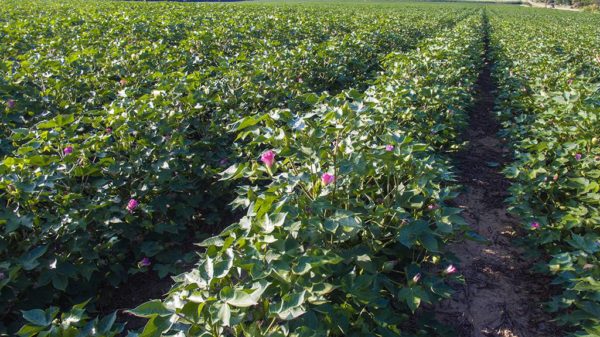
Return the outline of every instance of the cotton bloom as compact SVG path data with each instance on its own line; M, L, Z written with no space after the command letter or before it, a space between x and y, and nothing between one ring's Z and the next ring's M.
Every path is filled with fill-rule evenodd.
M66 155L71 154L73 151L73 147L71 146L66 146L68 147L64 148L63 153Z
M558 180L559 176L560 175L556 174L553 176L553 180L556 181Z
M111 127L107 127L105 130L105 132L109 134L112 133L113 129Z
M123 86L127 84L127 80L125 79L121 79L119 82L120 85Z
M434 210L438 208L439 207L435 204L431 204L426 207L430 210Z
M575 153L575 158L577 161L581 160L582 156L581 153L577 153L576 155Z
M261 155L261 161L269 168L274 164L275 160L275 152L271 150L268 150Z
M225 166L228 162L228 160L224 158L220 160L219 163L221 166Z
M456 272L457 270L457 268L451 264L444 270L445 275L446 274L452 274Z
M394 146L390 144L388 144L387 146L386 144L385 150L389 152L389 151L393 151L394 150Z
M321 178L322 182L324 185L328 185L335 181L335 176L331 174L327 173L324 173Z
M148 257L144 257L143 259L138 262L138 267L142 268L143 267L147 267L151 265L151 261Z
M15 100L11 99L10 98L7 102L7 107L10 109L14 108L16 104Z
M414 283L418 283L421 278L421 273L417 273L417 274L413 276L412 280Z
M127 210L131 213L139 206L139 202L135 199L130 199L126 207Z
M6 275L2 272L0 272L0 281L5 279L6 277Z
M531 223L530 226L533 229L538 229L540 226L541 225L537 222L535 221Z

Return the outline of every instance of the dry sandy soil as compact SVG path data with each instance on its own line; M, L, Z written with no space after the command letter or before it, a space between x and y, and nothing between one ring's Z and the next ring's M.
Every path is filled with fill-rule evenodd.
M504 201L509 183L500 172L502 168L510 159L510 153L497 134L499 126L492 114L495 88L490 76L491 68L486 55L486 63L478 81L478 97L470 114L470 125L462 136L468 143L467 147L454 157L459 173L459 178L464 190L454 202L463 210L462 215L476 233L485 238L485 242L462 240L451 244L447 250L460 260L459 272L464 275L465 284L454 285L456 292L452 298L439 304L436 309L438 318L455 329L459 337L556 337L560 336L541 306L547 299L549 281L529 271L534 261L525 258L521 249L512 240L520 235L520 221L508 213Z
M569 6L560 5L556 5L554 6L556 7L552 8L548 5L546 7L545 3L535 2L528 2L522 6L530 7L543 8L554 9L572 11L581 11L581 9L577 8L573 8Z

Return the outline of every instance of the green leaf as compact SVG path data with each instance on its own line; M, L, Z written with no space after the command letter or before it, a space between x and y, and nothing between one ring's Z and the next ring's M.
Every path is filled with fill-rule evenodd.
M233 258L234 260L233 250L230 248L225 251L225 252L221 257L220 261L214 264L214 266L213 270L214 274L213 277L216 278L221 278L226 276L232 267L233 265Z
M219 320L223 323L224 326L230 326L231 313L229 305L225 304L222 304L218 312L218 316Z
M22 265L23 269L27 270L27 271L35 269L39 264L36 260L43 255L47 250L47 245L43 245L45 246L39 246L33 249L24 255L19 259L20 264Z
M153 316L148 322L144 328L142 332L138 337L161 337L163 333L168 330L171 326L170 317Z
M591 301L582 301L578 306L580 309L586 312L592 316L590 317L600 318L600 303Z
M262 224L263 231L266 235L267 234L271 233L277 227L281 227L283 224L287 215L287 213L278 213L274 215L265 215L264 220Z
M245 172L247 166L244 164L234 164L227 169L223 172L221 174L221 179L219 180L227 180L236 179L242 177L244 172Z
M100 321L97 327L99 333L101 334L105 334L110 331L116 320L116 316L117 312L116 311L111 314L106 316L101 320Z
M465 238L469 240L477 242L486 244L490 242L489 240L482 236L477 233L478 232L472 231L469 231L465 232Z
M143 317L147 318L151 317L160 316L162 317L171 315L173 313L166 308L164 304L159 300L153 300L148 302L147 302L140 305L134 309L128 310L124 312L126 312L134 315L138 317Z
M45 326L43 326L24 325L21 328L16 334L23 337L27 337L34 336L40 332L41 331L45 329Z
M224 287L221 292L221 298L225 300L225 302L233 306L238 307L247 307L252 306L257 304L257 301L248 293L242 290L234 289L228 287Z
M280 319L285 320L291 320L296 318L300 316L307 311L301 307L304 302L306 291L304 290L300 292L296 292L289 294L285 295L280 305L272 307L271 310L272 313L276 313Z
M254 116L248 116L243 118L237 122L233 125L235 131L237 132L249 127L255 125L265 118L266 115L264 115L256 119Z
M418 296L416 291L415 291L411 288L407 288L405 287L400 290L398 294L399 299L404 300L412 312L414 313L419 306L421 302L421 298Z
M311 260L309 257L303 256L301 257L300 257L297 264L293 266L292 271L295 274L299 275L303 275L307 273L311 268L311 263L310 265Z
M51 323L51 319L45 314L47 313L40 309L35 309L27 311L22 311L22 315L25 320L37 326L47 326Z
M52 277L52 284L54 288L58 290L65 291L67 287L68 283L68 279L66 276L59 274L54 274Z
M252 306L257 304L260 298L264 292L268 287L271 284L263 280L255 284L253 289L249 290L233 289L227 286L223 288L220 292L220 298L227 303L235 307L247 307Z
M319 100L319 96L314 93L307 93L302 95L301 94L301 99L307 104L312 105L316 104Z
M581 191L584 191L589 184L589 180L582 177L579 177L575 178L570 178L566 181L568 186Z
M324 221L324 228L329 231L335 234L339 234L337 237L338 240L346 240L352 237L358 233L362 228L362 220L352 212L345 210L337 210L334 214Z
M75 120L73 113L68 115L64 114L62 115L58 115L52 119L50 120L38 123L37 128L40 129L49 129L57 127L62 127L70 124L74 122Z
M218 247L222 247L224 243L224 240L221 238L217 236L213 237L212 237L205 240L200 243L196 244L197 246L204 247L214 246Z
M439 252L438 239L437 241L436 237L430 234L426 234L421 236L420 239L421 244L429 251L432 252Z
M420 234L429 230L429 225L426 221L420 220L416 220L409 223L405 224L401 226L397 238L397 240L402 244L411 249L417 241Z
M506 168L505 168L503 172L504 172L508 179L516 179L520 172L518 168L514 166L510 166Z

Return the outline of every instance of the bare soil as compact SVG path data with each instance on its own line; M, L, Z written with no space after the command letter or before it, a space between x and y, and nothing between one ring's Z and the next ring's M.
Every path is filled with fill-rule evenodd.
M504 199L508 196L507 189L510 184L500 172L502 168L510 159L509 151L497 134L500 127L492 114L495 87L490 75L491 66L486 53L485 66L478 80L478 97L470 113L469 127L462 136L468 143L464 150L456 154L455 159L459 173L460 182L464 187L464 192L453 201L463 210L462 215L474 231L488 242L465 240L452 243L447 249L460 260L459 271L464 275L465 284L455 285L456 294L436 307L436 315L441 321L455 328L459 337L555 337L560 335L541 306L549 297L548 280L538 275L534 275L529 271L534 262L525 258L522 250L512 240L520 236L520 220L508 214ZM489 42L486 36L486 50Z
M533 2L529 1L531 2L526 2L523 6L527 7L542 8L553 9L571 11L581 11L582 9L564 5L557 5L553 8L549 5L544 4L546 3L537 2Z
M153 272L147 272L134 275L125 283L117 288L105 288L99 298L97 305L98 311L103 315L110 314L117 309L117 322L126 323L125 331L139 329L146 325L147 319L141 318L126 314L125 310L134 308L150 299L160 299L169 289L173 282L170 277L159 278L157 274Z

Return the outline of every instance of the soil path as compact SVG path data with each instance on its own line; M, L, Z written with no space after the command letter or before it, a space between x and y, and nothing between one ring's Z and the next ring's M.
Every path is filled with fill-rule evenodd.
M555 5L555 7L553 8L549 6L551 5L546 5L545 3L535 2L524 2L526 3L521 6L529 7L540 8L554 9L570 11L583 11L579 8L574 8L569 6L561 5Z
M497 135L500 126L492 115L495 87L490 76L491 68L487 53L488 42L487 29L485 38L486 47L485 66L478 80L478 96L470 115L470 125L463 135L469 145L454 157L458 167L460 183L466 188L454 202L463 210L462 215L476 233L488 242L464 241L452 243L447 249L460 260L459 272L465 276L465 284L455 286L456 292L452 298L441 303L436 309L438 318L456 329L459 337L557 337L554 327L548 323L548 316L542 311L542 304L545 300L547 281L528 273L532 262L522 256L523 252L510 241L518 235L519 220L508 214L504 201L509 183L500 172L510 154Z

